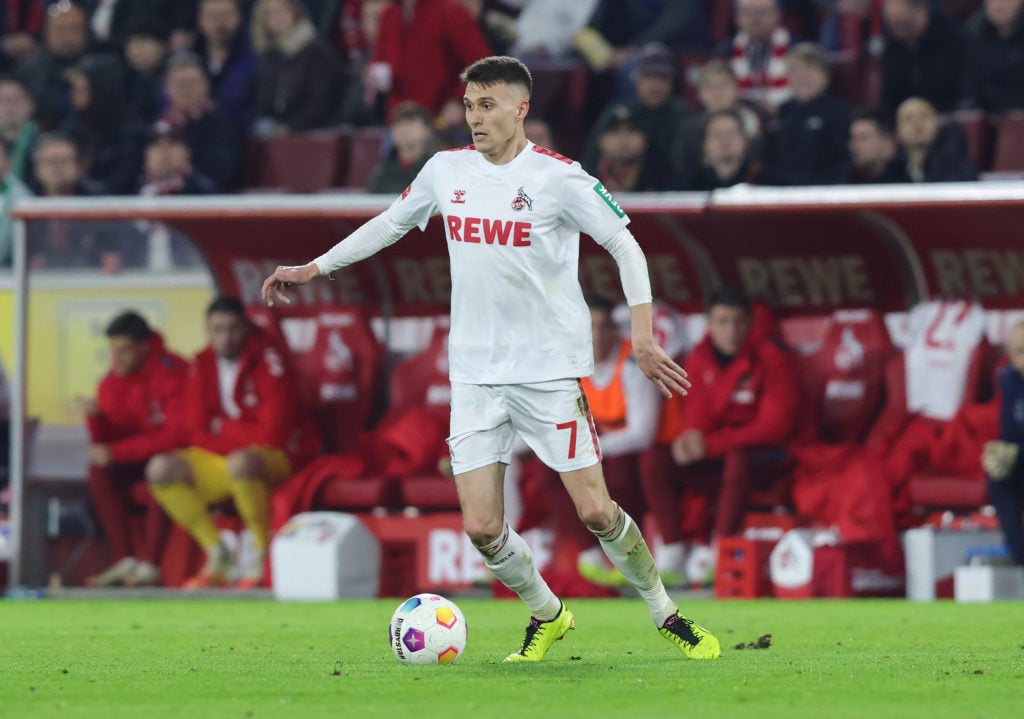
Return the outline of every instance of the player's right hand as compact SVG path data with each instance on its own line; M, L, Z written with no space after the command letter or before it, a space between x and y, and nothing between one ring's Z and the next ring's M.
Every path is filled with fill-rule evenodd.
M274 305L274 296L286 303L290 303L290 300L284 292L284 288L297 284L305 284L319 275L319 268L313 263L301 266L278 266L272 275L265 279L260 294L269 307Z

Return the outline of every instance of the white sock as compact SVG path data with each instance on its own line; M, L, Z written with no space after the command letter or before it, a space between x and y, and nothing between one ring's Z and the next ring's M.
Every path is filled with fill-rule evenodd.
M669 597L662 582L653 558L638 527L629 515L616 505L615 517L608 528L600 532L595 532L605 553L611 562L636 589L648 605L652 621L659 627L678 611L678 607Z
M484 557L486 565L503 584L520 596L529 608L532 617L542 621L548 621L555 618L561 610L561 601L551 590L534 565L531 551L526 541L506 524L500 536L493 543L477 548Z

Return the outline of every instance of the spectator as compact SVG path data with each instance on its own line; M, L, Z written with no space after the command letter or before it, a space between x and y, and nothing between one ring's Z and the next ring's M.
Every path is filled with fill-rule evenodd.
M837 184L846 180L850 170L847 147L849 135L850 110L847 104L829 92L829 70L824 53L814 43L801 43L792 47L786 57L787 70L792 98L781 105L766 136L765 149L766 174L774 184L795 185Z
M657 388L647 381L632 355L631 343L620 338L613 316L614 304L605 297L594 296L587 299L591 314L595 364L592 376L582 380L583 389L600 440L605 478L610 493L631 516L643 516L638 467L639 455L653 442L661 405L661 398ZM558 525L572 532L581 551L578 558L578 568L582 576L598 584L625 584L621 574L610 566L602 550L591 533L575 519L575 511L570 502L562 502L567 508L565 520Z
M132 487L144 479L145 464L154 455L184 446L183 395L187 365L183 359L167 350L160 334L152 330L144 318L133 310L116 316L105 329L110 353L111 369L101 382L95 399L80 399L79 404L86 418L90 436L88 485L99 524L109 544L112 567L86 580L90 586L155 586L160 584L159 560L171 524L162 509L150 498L146 506L145 539L141 547L133 542L129 525L133 510Z
M584 166L592 170L597 167L598 140L604 133L618 107L627 107L633 119L646 136L652 158L668 172L669 158L675 134L687 113L687 108L683 100L673 94L675 67L674 57L668 49L659 45L651 45L643 48L637 53L633 78L635 97L609 107L596 121L590 142L584 157Z
M720 46L716 53L720 57L729 58L738 83L741 97L753 101L770 113L790 97L789 85L785 57L793 41L788 30L782 24L782 17L777 0L736 0L735 20L738 31L733 38Z
M61 220L48 220L29 223L28 230L30 246L29 265L34 269L50 268L54 269L97 268L108 274L118 273L124 263L118 235L110 225L83 221ZM34 173L37 183L37 194L47 197L92 196L102 194L103 189L86 176L79 150L72 139L60 133L50 133L40 136L33 153Z
M478 26L486 42L491 49L492 53L498 55L506 55L515 39L515 18L507 13L497 8L485 8L486 0L460 0Z
M31 157L38 135L38 127L32 119L34 111L34 104L24 84L14 76L0 77L0 139L10 144L10 174L29 184L32 177Z
M129 194L134 191L141 169L145 127L133 110L123 102L124 81L121 64L111 55L87 56L67 73L71 88L72 112L62 125L62 131L74 140L86 159L89 179L104 187L107 194Z
M821 24L819 43L828 52L866 53L874 57L880 56L884 47L882 8L882 0L817 0L818 4L827 8Z
M575 35L586 26L598 4L598 0L507 0L503 4L520 9L515 21L515 36L509 53L524 60L539 59L562 59L572 52Z
M369 180L367 190L371 193L397 194L407 188L434 152L436 143L432 127L432 118L426 109L410 101L396 106L390 129L393 151L374 171Z
M346 73L346 94L343 100L340 117L341 121L358 125L381 125L385 116L385 97L364 84L364 78L379 34L381 19L391 0L359 0L349 3L341 17L340 37L334 44L345 61Z
M964 77L961 92L961 106L981 108L986 111L997 113L1024 108L1024 0L985 0L982 8L968 21L964 57Z
M1010 330L1005 349L1010 363L999 373L1000 399L1000 427L999 440L985 444L982 462L988 479L989 501L994 507L1004 536L1006 545L1014 562L1019 565L1024 565L1024 524L1022 520L1022 497L1024 493L1024 463L1021 459L1020 447L1024 442L1024 323L1018 323Z
M142 22L154 22L163 27L168 27L174 12L172 6L180 0L90 0L85 5L91 9L88 24L94 44L94 50L118 54L122 53L132 29Z
M197 171L213 180L220 192L236 188L241 164L242 140L236 127L214 106L210 94L210 84L199 60L194 55L183 54L172 57L169 62L165 82L168 104L156 124L182 135L190 148L193 165Z
M709 298L707 335L687 357L687 369L694 385L683 407L680 434L672 442L672 456L681 468L682 487L664 486L653 496L646 497L660 527L667 527L665 543L683 541L685 532L698 541L715 543L716 538L737 534L744 516L751 475L780 454L776 448L789 440L794 431L800 398L796 372L790 357L770 340L755 343L750 332L750 303L742 293L730 287L720 287ZM687 492L718 498L711 516L699 518L695 526L682 527L677 502L671 501L684 486ZM708 577L690 577L691 582Z
M611 116L605 121L603 130L598 139L598 157L595 174L610 192L633 192L665 190L668 184L667 168L655 155L649 145L647 136L628 106L619 104L611 107Z
M254 10L252 22L252 45L258 54L257 71L257 124L255 130L260 135L286 134L326 127L336 122L343 93L343 73L333 49L316 33L303 5L297 0L259 0Z
M746 132L742 118L737 111L728 109L709 113L705 125L702 166L699 172L693 177L692 184L682 187L687 190L706 191L733 186L737 184L757 182L761 174L760 166L752 157L750 140Z
M729 63L720 59L708 61L700 70L698 76L698 95L701 106L701 112L685 115L676 133L671 152L673 178L672 189L692 188L696 182L696 177L703 167L706 121L711 113L732 109L741 117L745 133L751 146L751 154L756 157L762 126L761 109L751 101L740 99L737 80Z
M11 208L15 202L32 194L26 185L14 175L11 169L10 155L11 147L5 140L0 139L0 268L10 267L12 262L13 223L11 216Z
M901 160L904 171L903 182L937 182L968 181L977 179L976 172L966 154L965 139L959 127L951 124L941 127L936 110L928 101L921 98L910 98L900 105L897 112L897 137L902 154Z
M904 175L897 157L897 147L891 126L879 111L862 111L854 115L851 123L848 147L853 169L849 180L850 184L878 184L902 182Z
M184 195L204 195L217 193L217 186L212 180L193 169L191 161L191 153L188 145L180 135L157 127L145 149L144 173L138 195L147 196Z
M960 29L951 21L932 9L930 0L884 0L883 11L888 33L882 59L882 105L891 110L908 98L913 96L925 98L941 112L952 110L957 104L962 67L963 39Z
M86 52L88 41L87 18L84 10L79 5L63 0L47 8L44 32L44 47L38 52L24 57L18 68L18 75L31 94L36 106L36 119L42 129L50 130L58 126L70 110L70 98L65 72L76 64Z
M462 85L458 78L460 71L477 60L490 55L491 51L472 17L459 0L401 0L390 5L384 12L372 61L364 78L367 90L386 95L389 113L400 101L411 100L426 107L434 114L439 114L447 101L454 100L460 107L462 103Z
M543 148L558 151L550 125L545 120L528 116L524 121L524 132L528 140Z
M149 18L141 18L127 30L124 48L124 54L127 66L126 100L128 105L133 108L144 123L152 123L158 115L162 101L163 78L168 52L168 37L166 28L157 21Z
M587 27L575 36L574 46L596 72L611 70L616 74L616 98L625 99L631 97L634 90L632 78L638 58L638 50L644 46L655 43L672 48L681 46L694 3L677 0L601 0Z
M196 44L196 53L204 67L211 86L211 92L219 110L240 130L247 131L256 116L256 55L252 52L248 35L243 29L243 19L238 0L202 0L199 11L198 25L200 34Z
M18 61L36 51L38 47L37 40L42 31L47 0L16 0L0 6L0 70L9 71Z
M231 498L247 529L252 533L256 548L253 558L240 569L237 587L252 589L262 582L269 538L270 492L317 452L315 436L300 418L300 404L288 366L267 335L249 323L240 300L224 296L213 301L207 311L206 330L209 343L192 362L185 394L185 418L189 448L153 457L146 469L146 477L157 500L180 526L186 528L208 555L205 568L185 585L189 588L225 586L234 567L234 561L209 513L208 506Z

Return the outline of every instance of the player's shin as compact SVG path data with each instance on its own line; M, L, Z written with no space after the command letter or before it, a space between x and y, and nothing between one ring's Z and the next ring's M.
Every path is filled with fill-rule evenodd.
M220 537L219 531L210 516L207 506L194 487L180 482L166 484L151 484L151 491L159 503L173 520L188 531L201 547L208 552L219 543Z
M557 616L561 606L560 601L541 576L534 563L531 549L524 539L513 530L506 523L500 536L492 542L483 546L477 546L478 551L484 556L486 565L501 582L518 595L527 605L531 612L531 616L543 621L551 620Z
M600 531L593 531L610 561L635 588L648 604L652 620L659 628L669 616L674 615L678 607L668 596L650 551L637 525L629 515L616 504L613 520L608 527Z

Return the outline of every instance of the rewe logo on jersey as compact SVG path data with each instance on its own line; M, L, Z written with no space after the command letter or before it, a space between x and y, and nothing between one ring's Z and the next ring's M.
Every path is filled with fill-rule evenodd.
M457 189L453 191L453 197L450 202L453 204L465 204L464 196L468 193L465 190Z
M625 213L608 190L604 186L600 181L593 188L602 199L613 211L620 218L624 217Z
M486 218L467 217L463 219L457 216L449 215L446 219L449 240L456 242L506 246L510 244L514 247L528 247L532 244L530 240L532 223L494 220Z

